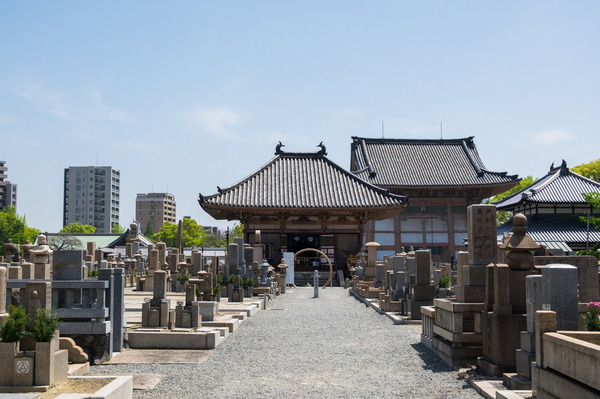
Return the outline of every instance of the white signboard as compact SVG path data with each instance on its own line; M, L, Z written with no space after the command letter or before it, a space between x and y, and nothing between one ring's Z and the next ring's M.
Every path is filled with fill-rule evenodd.
M292 252L284 252L283 255L284 262L288 265L287 272L286 281L286 285L293 285L295 284L294 275L294 269L295 264L294 259L294 253Z

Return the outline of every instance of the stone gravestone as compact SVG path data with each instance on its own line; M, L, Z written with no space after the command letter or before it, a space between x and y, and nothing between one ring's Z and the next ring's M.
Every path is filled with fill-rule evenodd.
M193 268L192 272L195 277L197 273L203 270L202 253L197 250L192 250L191 255L191 260L193 267Z
M232 240L238 245L238 268L240 268L240 270L239 274L242 275L246 274L245 267L244 241L242 237L236 237Z
M573 266L560 264L552 264L542 267L542 306L547 305L550 309L544 308L544 310L550 310L556 312L557 326L557 330L578 331L578 319L577 268Z
M419 250L415 252L416 266L415 284L412 288L412 297L408 304L411 314L411 320L421 320L421 306L429 306L433 305L433 299L435 296L435 287L430 284L431 278L430 272L431 254L429 250Z
M63 250L59 251L54 251L53 256L53 280L82 280L84 277L82 263L84 259L84 251L78 250Z
M53 271L52 280L67 280L82 281L84 278L82 262L84 258L84 251L78 250L68 250L64 251L54 251L53 256ZM71 303L71 299L75 303L81 303L81 299L82 289L74 289L73 291L74 298L66 298L66 295L71 293L67 290L60 290L58 293L58 299L59 303Z
M239 268L239 247L237 243L233 243L228 245L228 266L227 275L223 274L223 281L226 282L230 274L237 274L235 270Z
M254 255L254 249L248 244L244 244L243 251L246 270L245 274L246 274L251 278L253 277L252 266Z
M494 205L472 205L467 208L468 237L469 243L468 260L469 264L462 266L461 271L461 275L462 285L455 286L456 297L456 301L460 303L482 303L485 301L486 279L486 266L497 261L496 211Z

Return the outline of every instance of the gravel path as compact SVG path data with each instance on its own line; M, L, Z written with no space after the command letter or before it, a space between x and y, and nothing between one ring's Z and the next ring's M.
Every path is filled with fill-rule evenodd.
M464 380L459 380L456 373L420 343L420 326L395 325L386 317L363 305L342 288L320 289L320 298L313 298L313 288L294 288L270 303L270 308L250 318L232 335L214 351L213 355L202 364L138 364L95 366L92 371L96 373L138 373L161 374L165 378L152 390L134 392L134 398L310 398L314 397L339 398L481 398Z

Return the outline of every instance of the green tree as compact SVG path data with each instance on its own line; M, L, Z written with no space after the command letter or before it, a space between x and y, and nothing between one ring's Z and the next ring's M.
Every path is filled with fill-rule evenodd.
M193 219L183 219L182 233L183 237L183 247L200 247L204 244L204 240L207 234L197 222ZM168 247L175 247L178 229L178 225L166 221L159 233L154 235L154 239L160 238L161 241L165 242Z
M75 235L68 233L70 234L56 235L52 235L48 237L48 244L53 251L68 250L72 250L79 249L83 248L83 243Z
M74 223L71 223L63 227L59 232L60 233L83 234L91 234L95 233L96 229L96 228L90 225L84 225L78 222Z
M573 167L571 170L572 171L585 177L600 183L600 157L599 159Z
M118 234L122 234L126 231L125 227L122 226L116 223L113 223L112 226L112 233Z
M506 197L518 192L534 183L540 179L534 178L530 175L521 179L520 184L515 187L509 190L499 194L486 201L486 203L493 203L501 200ZM497 226L502 225L512 217L512 212L508 211L497 211L496 217L497 219Z
M593 207L590 217L589 221L594 227L599 228L600 226L600 193L596 192L592 192L588 193L581 193L587 203L588 203ZM581 216L580 221L587 224L587 216Z
M218 237L214 234L209 234L205 236L204 245L204 247L213 248L218 248L222 246L223 242L223 240Z
M146 237L150 239L152 239L152 238L155 234L153 223L152 221L149 221L143 234Z
M15 206L7 206L0 214L0 255L5 256L5 250L1 248L1 245L9 241L7 240L12 238L12 242L19 245L24 244L26 240L28 240L33 243L37 238L40 233L39 229L28 227L25 216L19 216L16 212Z
M233 227L232 237L236 238L241 237L243 237L243 228L244 228L243 224L239 223L235 223Z

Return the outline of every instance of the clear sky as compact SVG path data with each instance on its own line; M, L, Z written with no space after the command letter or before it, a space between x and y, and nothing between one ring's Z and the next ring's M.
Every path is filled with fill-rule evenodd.
M17 212L26 215L29 225L52 233L62 228L63 172L69 166L108 165L121 171L121 224L127 226L134 217L136 193L168 191L176 196L178 218L189 215L201 224L225 227L228 223L211 219L198 205L198 193L209 195L242 179L272 158L278 140L285 143L284 151L318 151L317 144L323 140L332 161L349 170L351 136L382 137L395 138L439 138L442 122L444 139L473 136L482 160L489 170L540 177L564 158L570 167L597 159L600 94L600 1L203 1L4 1L0 2L0 159L7 162L9 180L19 185Z

